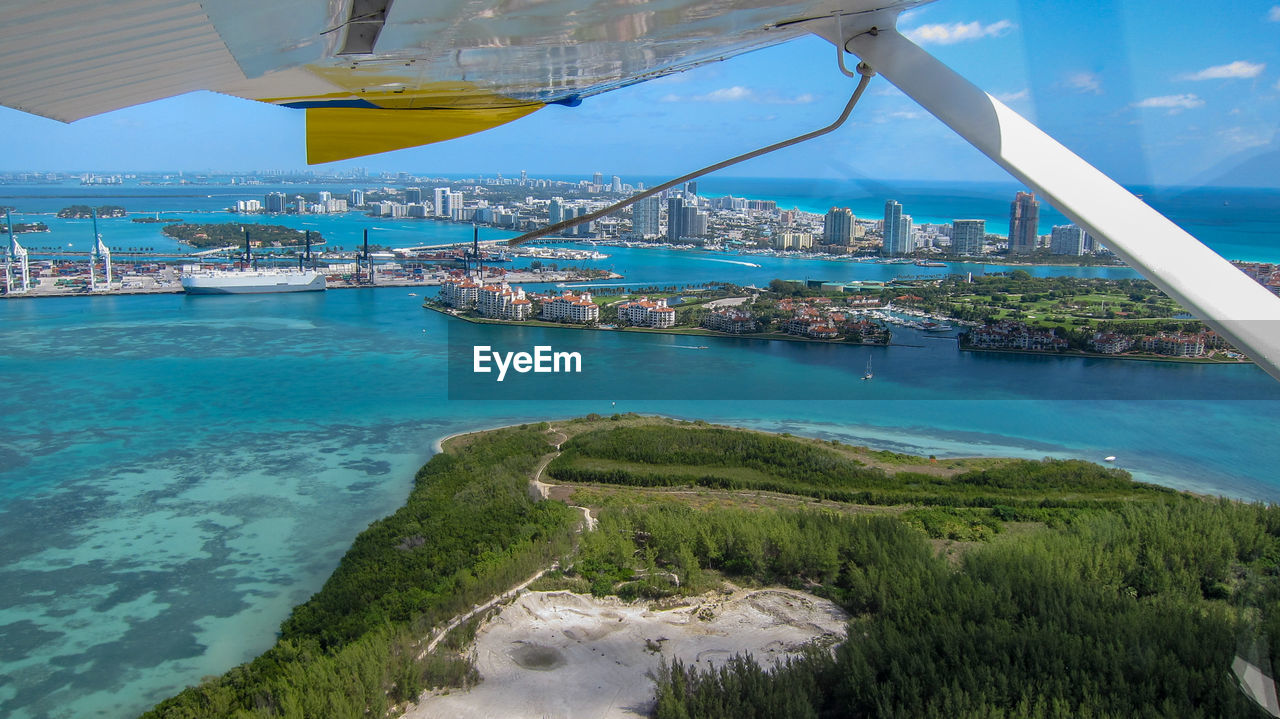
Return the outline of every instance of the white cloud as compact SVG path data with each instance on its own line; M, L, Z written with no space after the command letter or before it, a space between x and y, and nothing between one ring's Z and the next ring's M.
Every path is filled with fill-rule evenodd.
M1100 81L1094 73L1084 72L1079 72L1069 75L1065 80L1066 86L1078 92L1085 93L1101 94L1102 92Z
M966 23L943 23L922 25L905 33L908 38L920 44L949 44L1005 35L1015 26L1009 20L1001 20L985 25L977 21Z
M753 98L755 93L751 90L742 86L732 86L732 87L717 89L703 95L695 96L690 99L695 101L706 102L728 102L744 100Z
M1218 134L1231 149L1238 151L1270 144L1275 130L1265 130L1249 129L1237 126L1221 130Z
M1227 64L1209 67L1194 73L1190 73L1179 76L1180 80L1196 80L1247 78L1255 78L1265 69L1265 64L1239 60Z
M1274 22L1280 22L1280 5L1276 5L1271 7L1268 14L1268 20Z
M999 93L994 95L995 98L1006 104L1026 99L1029 97L1029 90L1025 88L1015 92Z
M1185 109L1191 109L1200 107L1204 105L1204 101L1194 94L1181 94L1175 95L1149 97L1131 105L1137 108L1160 108L1167 109L1173 114Z
M704 94L687 96L668 94L661 97L659 102L710 102L714 103L731 102L750 102L758 104L805 104L813 102L816 98L812 93L804 93L793 96L784 96L771 92L759 92L743 86L731 86L710 91Z

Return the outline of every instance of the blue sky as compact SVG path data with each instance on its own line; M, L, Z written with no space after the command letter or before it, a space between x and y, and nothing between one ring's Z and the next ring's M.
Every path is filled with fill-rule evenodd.
M1127 184L1280 185L1280 4L1271 1L1219 3L1211 9L1200 3L1129 0L1102 3L1001 0L941 0L907 14L899 27L958 71L1026 115L1090 161ZM677 173L828 123L841 108L854 83L837 72L830 44L808 38L588 99L578 108L549 107L521 121L471 137L339 164L426 174L459 172L556 174L657 175ZM0 170L51 169L177 169L190 170L291 169L305 166L302 112L207 93L194 93L65 125L0 107ZM726 171L735 176L839 178L864 177L886 180L1006 180L1006 174L878 77L847 126L834 135Z

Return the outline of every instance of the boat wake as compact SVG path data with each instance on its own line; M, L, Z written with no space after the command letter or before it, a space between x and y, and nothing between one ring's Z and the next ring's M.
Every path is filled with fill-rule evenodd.
M760 264L743 261L701 257L693 258L694 259L715 262L725 263L756 268L763 267Z

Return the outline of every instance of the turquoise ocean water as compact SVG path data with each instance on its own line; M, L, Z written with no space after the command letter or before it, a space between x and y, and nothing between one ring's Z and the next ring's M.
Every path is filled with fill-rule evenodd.
M1215 367L968 355L893 347L878 356L875 390L861 399L823 400L803 391L810 381L841 382L839 350L847 354L853 384L868 350L857 348L716 344L704 352L675 351L684 338L593 335L597 356L630 360L635 387L685 383L724 388L723 400L650 400L597 396L571 401L449 400L446 374L448 324L405 288L272 296L71 298L0 302L0 418L0 715L11 717L127 717L206 675L218 673L268 647L289 608L318 588L357 532L399 505L436 440L452 433L519 422L616 411L663 413L928 454L1099 457L1114 454L1139 477L1180 487L1250 499L1280 500L1280 401L1188 400L1187 387L1214 386L1222 396L1276 397L1272 382L1254 367ZM752 257L761 268L725 263L723 254L607 248L609 265L635 282L766 281L774 276L876 280L924 269ZM350 247L366 225L409 238L403 244L464 238L469 227L350 217L305 219ZM1275 197L1269 209L1247 212L1243 225L1268 231L1226 232L1257 259L1280 255ZM1066 398L1075 386L1131 381L1145 384L1143 399L1026 399L1056 381ZM164 246L157 227L115 220L102 227L111 246ZM261 194L254 192L221 197L146 197L153 209L210 213L230 200ZM83 222L49 220L61 244L89 242ZM64 199L6 199L25 213L47 212L69 203ZM1130 277L1124 269L1037 268L1038 272ZM793 399L751 400L751 388L767 384L771 397L795 387Z

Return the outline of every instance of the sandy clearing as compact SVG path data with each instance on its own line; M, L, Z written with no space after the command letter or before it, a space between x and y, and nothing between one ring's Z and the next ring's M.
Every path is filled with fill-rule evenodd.
M648 602L627 603L613 597L602 599L566 592L531 592L524 594L481 628L470 651L484 681L471 691L427 695L405 715L411 719L503 717L647 717L654 687L652 677L662 657L701 666L718 665L736 653L751 653L764 664L794 655L807 641L843 641L847 614L827 600L783 588L702 595L675 609L651 610Z

